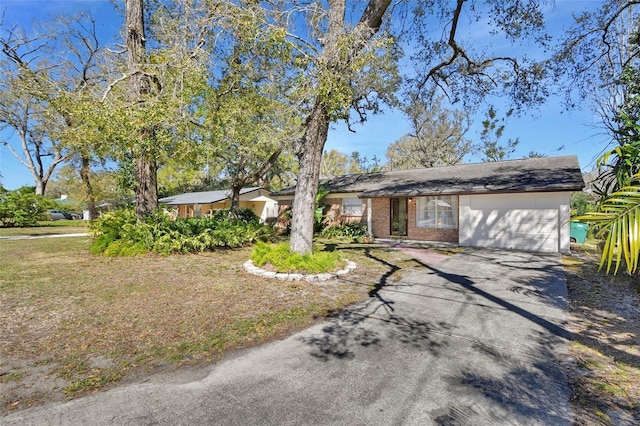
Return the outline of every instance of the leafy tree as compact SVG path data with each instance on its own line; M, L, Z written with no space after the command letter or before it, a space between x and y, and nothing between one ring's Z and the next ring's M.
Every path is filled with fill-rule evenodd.
M287 75L290 69L291 47L282 28L270 25L266 11L257 4L250 4L235 9L234 13L225 14L224 19L215 25L231 25L236 29L228 38L220 50L226 47L227 51L220 54L221 58L211 58L209 66L214 69L214 64L220 64L222 69L210 79L211 83L207 91L206 101L200 106L198 115L203 118L201 129L206 154L220 162L222 170L221 178L228 182L231 189L231 206L229 214L236 216L239 212L239 195L242 188L249 185L263 183L266 176L277 164L282 153L290 151L294 140L300 137L300 119L296 117L298 109L293 106L287 94L290 89L290 79Z
M543 158L547 155L538 152L536 151L530 151L527 157L528 158Z
M638 51L633 45L633 39L639 20L639 9L636 1L624 0L604 1L596 11L587 11L574 15L574 25L567 30L555 49L555 53L549 62L553 70L552 76L554 84L560 83L565 92L567 108L582 107L587 102L595 114L600 118L603 128L612 138L612 143L619 144L616 140L616 132L619 124L617 118L621 106L631 101L632 93L621 77L628 69L629 65L638 64Z
M67 164L59 167L54 177L50 181L48 185L48 196L55 199L58 199L65 195L74 200L82 200L84 192L83 190L82 183L77 170L72 164Z
M3 189L0 193L0 226L7 227L22 227L35 226L47 208L52 207L54 203L35 193L34 187L25 186L14 191L7 191Z
M91 15L81 13L73 16L58 16L50 22L39 24L30 36L16 26L5 32L6 36L2 38L6 83L0 93L8 101L3 104L17 113L9 119L9 114L4 114L7 124L16 129L22 144L22 156L13 151L22 163L29 168L36 182L36 193L43 194L57 166L74 158L80 166L81 176L85 191L83 198L94 218L97 214L92 195L93 189L89 178L91 164L95 161L92 148L88 146L82 134L76 131L78 123L74 118L73 112L89 87L100 82L100 71L97 66L102 54L96 31L95 21Z
M349 160L348 173L354 174L363 173L366 169L366 157L362 157L359 152L353 151L350 156Z
M498 119L495 109L491 106L487 113L487 119L482 121L483 129L480 136L482 142L478 148L483 156L483 161L502 161L509 158L515 152L516 148L519 143L519 139L511 139L507 140L506 145L499 143L505 128L505 118ZM508 118L514 112L511 110L506 115Z
M387 150L386 154L388 162L387 166L392 170L397 170L457 164L472 150L472 142L464 137L469 127L467 113L443 109L443 98L432 97L432 102L426 103L414 98L404 109L405 114L409 117L412 128L412 132L390 145Z
M393 100L386 95L393 94L395 69L399 52L394 42L398 40L412 44L411 62L415 65L415 73L406 80L418 94L438 86L452 102L463 100L471 106L493 89L505 90L520 106L540 102L547 89L541 83L545 69L535 64L502 55L491 56L474 52L471 46L463 42L459 30L465 24L460 21L466 17L492 23L496 34L501 33L511 42L523 38L545 43L546 39L536 35L543 23L539 2L503 1L458 1L452 9L449 2L439 1L406 2L392 8L390 0L370 0L364 4L352 2L348 9L346 0L329 0L325 11L315 2L312 7L299 9L312 30L307 38L294 31L297 49L305 54L300 61L305 67L305 78L310 110L304 122L305 132L298 149L299 167L290 242L293 252L302 253L311 251L313 231L313 204L318 186L321 158L330 123L340 119L349 119L352 106L357 117L365 120L367 111L376 113L380 101ZM300 23L291 13L286 15L290 23ZM384 23L388 24L388 31L380 31ZM396 39L389 35L395 30Z
M320 168L320 177L330 177L344 175L348 173L349 159L347 155L335 149L331 149L331 150L323 152Z
M124 11L125 19L126 57L122 57L121 52L108 51L109 55L103 60L103 85L87 91L84 97L77 102L73 118L79 124L75 129L85 140L90 141L101 158L113 158L119 163L122 188L133 187L136 201L136 212L140 218L156 209L158 196L157 179L158 168L168 160L179 161L194 154L191 132L194 103L207 76L198 60L201 46L185 44L198 37L198 32L175 24L190 20L191 15L181 14L185 9L175 10L164 4L152 13L144 5L158 5L154 2L145 3L141 0L127 0ZM175 12L178 20L168 19L167 15ZM152 30L148 31L145 19L151 21ZM152 48L147 48L148 41Z
M640 101L638 97L640 93L639 70L628 64L618 81L618 83L625 86L624 92L628 94L627 101L620 106L612 124L613 139L617 142L617 146L603 154L597 161L599 171L597 193L603 197L613 192L617 192L621 188L629 185L634 175L640 173L640 134L638 126L640 119ZM638 40L632 45L633 49L638 50Z
M296 193L292 212L293 216L290 241L292 251L301 254L311 252L314 227L314 202L318 189L321 158L331 121L348 118L352 106L362 115L367 110L376 110L375 93L382 97L393 92L397 82L393 60L392 39L386 35L376 38L384 17L391 2L387 0L372 0L357 14L348 14L356 17L354 23L347 20L347 6L345 0L328 0L326 11L319 10L317 5L304 11L304 20L313 26L308 38L301 40L296 47L305 55L300 55L299 62L306 71L301 77L301 88L305 88L309 96L309 112L304 122L304 133L298 147L299 168Z
M0 59L0 131L6 131L10 138L3 138L0 142L8 148L20 163L26 167L34 178L36 195L44 195L47 183L57 166L65 161L70 154L64 145L51 135L51 125L56 123L52 120L50 105L55 89L51 82L56 80L56 72L59 65L51 60L54 50L56 33L31 36L18 28L3 29L0 39L1 48ZM9 140L14 134L19 140L21 150L16 150Z
M579 218L594 224L598 229L597 235L605 239L600 265L601 269L607 263L607 274L615 261L614 273L617 273L622 262L626 265L627 272L634 273L638 270L640 255L640 111L637 98L640 94L640 86L637 81L639 67L629 62L625 68L619 80L626 85L627 100L620 106L615 119L614 137L620 145L600 156L597 163L601 171L598 179L602 184L597 190L601 198L597 210ZM640 32L634 34L631 44L633 55L638 52L640 44L637 36Z
M583 191L577 192L571 192L570 200L571 210L571 217L581 216L591 211L595 208L595 201L589 195Z
M66 146L70 154L68 161L77 168L83 187L84 195L76 198L83 201L89 213L89 218L94 219L98 217L98 212L96 206L96 190L91 180L92 172L92 166L104 163L105 159L100 157L99 152L100 145L103 141L99 140L95 142L85 138L81 132L76 131L79 125L74 113L75 108L85 104L84 99L89 89L100 85L104 82L102 70L99 64L103 59L103 51L96 32L96 20L89 14L81 14L76 17L60 17L56 19L56 25L67 29L59 40L69 59L64 64L60 73L60 79L56 85L57 89L56 95L51 101L51 105L60 116L60 125L51 133Z
M158 172L158 183L160 198L187 192L196 192L211 189L213 180L206 165L201 168L197 168L190 165L183 165L176 162L167 162ZM219 171L213 171L216 178Z
M148 105L144 100L155 90L161 91L162 87L158 85L154 88L152 78L144 69L147 60L145 26L144 21L144 0L125 0L125 14L127 57L127 68L129 75L129 101L134 106L130 109L142 115L134 118L142 119L138 131L129 136L134 138L132 151L135 163L136 191L136 212L138 217L144 216L156 210L158 197L157 188L157 160L154 152L159 141L157 129L152 120L149 124L145 122L149 114Z
M362 156L359 152L355 151L348 155L332 148L331 150L323 152L321 163L320 177L330 177L351 174L356 174L380 171L382 168L376 155L370 161L366 156Z

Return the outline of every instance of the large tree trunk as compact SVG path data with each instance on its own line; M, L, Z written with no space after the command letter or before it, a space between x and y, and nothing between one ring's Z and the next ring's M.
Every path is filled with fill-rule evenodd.
M126 0L126 39L128 55L128 67L130 74L130 98L134 103L140 101L144 95L148 94L150 90L149 78L141 72L140 67L146 60L144 29L144 13L143 0ZM153 130L147 130L140 133L141 140L138 147L134 152L135 162L136 192L136 213L138 217L144 216L158 208L157 184L157 165L154 157L144 146L143 139L153 137Z
M318 189L322 152L327 138L330 121L325 108L317 102L309 118L303 141L304 145L299 158L299 169L297 177L297 183L292 212L292 223L290 241L290 247L292 251L302 254L312 251L314 223L315 200Z
M327 138L330 121L330 116L323 99L316 97L314 106L306 122L306 131L302 142L303 146L299 155L299 169L292 213L292 225L290 239L290 247L292 251L303 254L312 252L314 221L315 199L318 189L322 152ZM362 50L380 28L382 19L390 4L391 0L370 0L364 11L359 23L353 31L357 36L351 47L352 57L344 59L344 55L340 55L340 38L345 29L345 18L346 4L345 0L329 0L329 20L325 40L325 46L320 63L324 63L324 69L320 70L321 73L329 73L334 78L339 78L349 66L357 53Z
M156 162L142 156L136 159L135 167L136 187L136 213L138 217L142 217L154 211L158 208L157 185L157 171Z

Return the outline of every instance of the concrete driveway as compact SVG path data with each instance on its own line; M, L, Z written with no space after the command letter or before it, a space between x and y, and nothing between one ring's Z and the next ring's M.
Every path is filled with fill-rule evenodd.
M383 282L365 303L293 336L230 357L195 376L157 378L146 383L124 386L85 398L23 411L0 419L2 425L49 424L197 425L208 424L235 425L388 425L392 424L433 425L550 425L571 424L573 415L569 402L570 391L560 367L570 335L565 331L566 285L559 256L492 250L469 249L441 261L425 262L416 260L416 268L402 270L402 280Z

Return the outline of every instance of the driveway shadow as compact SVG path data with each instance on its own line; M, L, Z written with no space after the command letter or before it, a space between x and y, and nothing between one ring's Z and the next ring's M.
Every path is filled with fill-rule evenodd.
M557 346L562 344L561 339L550 339L546 333L539 333L536 339L536 358L517 356L479 343L474 345L475 357L482 359L489 363L501 366L504 371L501 375L496 375L476 369L465 369L459 374L447 377L447 382L450 392L460 395L459 400L453 402L448 406L433 413L433 422L438 425L497 424L505 423L504 412L508 413L510 422L520 424L568 425L573 424L573 412L569 403L571 393L568 387L557 385L566 381L562 366L555 362ZM488 404L478 404L477 400L486 400ZM473 403L461 402L466 400L474 401ZM501 410L491 409L498 406Z
M392 340L437 355L446 343L436 334L450 332L453 327L445 322L434 322L419 320L405 313L397 313L394 306L396 302L380 293L383 288L388 289L393 293L393 289L407 286L399 282L391 282L391 277L403 268L374 255L371 249L365 249L366 256L386 266L387 270L381 277L369 293L369 300L350 309L346 309L329 320L329 324L322 328L322 334L305 338L302 340L312 348L311 355L318 359L326 361L331 358L340 359L354 359L357 348L380 346L384 340ZM384 324L384 327L369 327L371 321Z
M391 278L403 268L368 251L365 255L387 267L385 272L369 294L369 300L336 316L320 331L302 339L310 348L310 356L325 362L349 360L349 365L357 365L359 358L365 366L381 354L397 351L396 359L416 360L416 374L422 374L405 399L420 407L427 401L434 404L431 383L444 383L443 395L450 395L427 414L433 423L443 425L480 424L504 424L513 418L515 424L570 424L572 416L567 381L557 364L558 355L573 335L561 325L535 312L520 303L530 298L539 305L549 304L561 311L562 297L546 288L545 276L556 285L561 284L553 262L542 262L535 274L525 273L521 281L505 279L505 287L491 287L491 278L481 274L504 273L504 268L516 268L491 258L479 259L484 255L459 253L433 266L415 259L409 278L396 281ZM496 340L492 337L500 334L501 327L515 334L511 324L504 324L498 329L487 329L497 323L495 319L473 326L480 331L478 335L470 334L465 325L474 320L474 315L480 318L503 316L506 322L515 316L521 318L519 325L531 323L531 328L525 327L520 338L528 342L521 347L513 347L501 336ZM514 295L518 302L500 297L506 293ZM484 262L482 268L475 270L473 261ZM412 363L402 361L403 368L412 369ZM459 316L470 315L470 319L458 322ZM442 312L449 314L447 319L437 316ZM433 361L433 369L429 367L425 360ZM491 261L498 262L494 270ZM527 282L526 276L534 277ZM457 273L464 270L469 274Z

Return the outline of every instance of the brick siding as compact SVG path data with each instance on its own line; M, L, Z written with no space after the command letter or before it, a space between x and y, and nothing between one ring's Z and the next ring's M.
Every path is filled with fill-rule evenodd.
M416 228L416 202L415 198L408 202L408 211L407 236L392 236L390 233L390 198L371 198L372 212L372 229L374 237L383 238L396 238L427 241L452 242L457 244L459 236L458 229L438 229ZM350 216L342 214L342 198L326 198L323 203L326 205L325 214L330 215L332 219L327 220L327 225L341 224L349 222L353 222L367 224L367 200L363 198L363 214L360 216ZM280 215L287 208L292 207L292 201L280 201L278 206Z
M451 242L457 243L459 234L457 229L440 229L416 228L416 202L415 198L407 203L408 209L407 236L395 236L390 233L390 198L372 198L372 229L374 237L383 238L397 238L428 241Z

